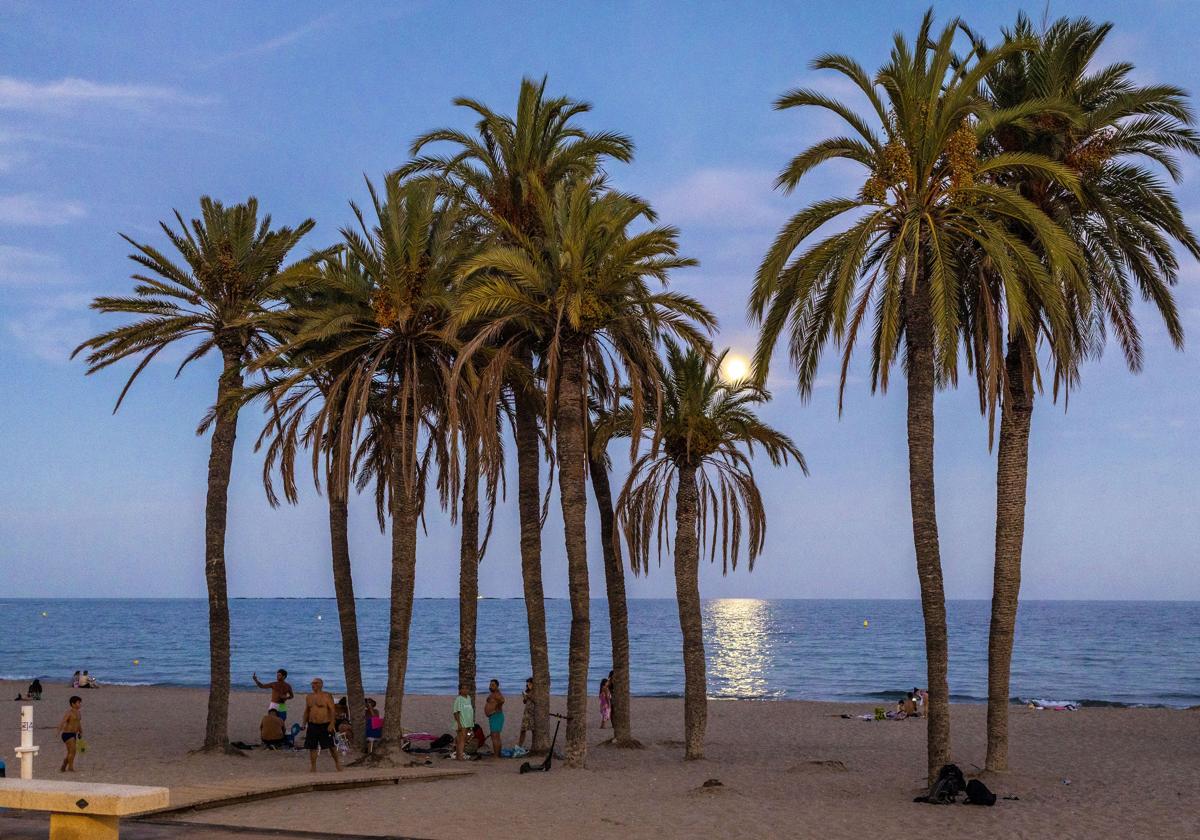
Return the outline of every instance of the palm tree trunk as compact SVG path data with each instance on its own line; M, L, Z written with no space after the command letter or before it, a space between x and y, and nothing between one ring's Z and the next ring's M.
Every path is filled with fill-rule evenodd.
M236 437L237 411L227 409L231 395L243 386L242 367L243 348L232 343L222 343L223 370L218 383L215 423L210 452L205 519L205 575L208 595L210 650L210 685L204 746L207 751L228 749L228 716L231 672L230 659L230 626L225 555L228 492Z
M998 453L994 583L989 640L989 662L986 769L1000 771L1008 770L1008 716L1010 701L1010 675L1015 625L1019 596L1028 470L1028 452L1034 397L1027 372L1031 369L1032 361L1026 358L1027 346L1023 340L1010 341L1006 361L1008 388L1002 402Z
M466 447L461 515L460 574L460 639L458 673L459 686L470 686L470 695L474 704L476 681L476 652L479 557L479 450L476 441L468 441Z
M569 594L572 614L568 663L566 762L568 767L583 767L587 751L587 687L590 650L589 585L586 534L586 444L583 393L583 349L578 340L565 341L561 353L561 376L555 420L561 508L563 518L568 570Z
M402 715L414 592L418 524L420 504L417 470L417 418L410 417L403 432L397 432L398 450L394 458L397 472L391 498L392 540L392 566L388 673L383 732L374 752L382 758L399 746L402 734Z
M589 470L594 496L598 505L610 625L613 679L609 686L612 692L612 720L615 743L619 746L640 746L632 736L630 713L629 651L628 618L623 563L615 529L613 502L607 467L602 459L589 457Z
M366 744L366 727L355 599L348 539L348 505L344 488L338 487L334 476L327 476L327 481L333 577L342 645L343 665L351 725L357 745L364 749Z
M684 701L685 747L685 760L703 759L704 755L704 739L707 718L706 663L698 579L699 551L697 532L698 498L695 475L697 470L692 466L679 466L678 471L678 486L675 511L676 525L674 560L678 610L683 643L683 655L685 679Z
M533 727L531 752L542 753L548 750L550 744L549 719L550 674L541 560L541 502L540 483L541 449L536 402L518 389L515 410L515 439L517 455L521 566L533 682ZM524 353L519 360L531 382L533 377L531 353Z
M906 295L905 310L907 381L907 415L911 505L915 552L924 620L929 700L927 718L927 769L931 783L941 766L948 762L950 750L950 719L948 681L948 646L945 604L936 513L934 463L934 399L935 389L934 348L928 285L921 282L913 295Z

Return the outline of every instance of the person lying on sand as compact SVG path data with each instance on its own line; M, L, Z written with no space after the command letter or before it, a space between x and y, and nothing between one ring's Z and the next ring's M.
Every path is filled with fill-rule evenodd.
M307 695L303 719L305 726L305 747L310 753L310 772L316 772L317 749L324 748L329 752L338 773L342 770L339 758L333 743L333 737L335 721L335 705L332 695L323 690L323 680L314 677L311 684L313 690Z

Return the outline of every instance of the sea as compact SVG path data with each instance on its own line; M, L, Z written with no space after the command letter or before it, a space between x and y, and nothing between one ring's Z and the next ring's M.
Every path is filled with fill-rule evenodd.
M714 698L785 699L868 702L896 699L901 692L924 686L925 665L921 609L917 600L801 600L714 599L703 602L709 695ZM1187 707L1200 704L1200 602L1025 601L1019 609L1010 691L1014 702L1042 699L1090 705ZM87 669L104 684L206 686L209 678L206 602L202 599L0 599L0 678L65 682L76 669ZM337 610L333 599L233 599L230 604L232 627L232 677L235 687L252 687L252 672L269 679L279 667L287 669L295 686L319 675L333 691L344 689ZM683 684L681 640L674 600L630 600L631 690L638 696L680 696ZM416 599L413 618L406 691L423 694L455 694L457 680L458 600ZM519 599L481 599L478 603L478 675L481 689L493 677L516 689L530 672L524 602ZM989 601L957 600L948 602L951 700L958 702L986 702ZM364 680L368 693L382 694L386 682L388 600L362 599L357 602ZM570 609L566 599L546 600L553 693L565 693ZM607 603L591 602L591 679L594 687L611 666Z

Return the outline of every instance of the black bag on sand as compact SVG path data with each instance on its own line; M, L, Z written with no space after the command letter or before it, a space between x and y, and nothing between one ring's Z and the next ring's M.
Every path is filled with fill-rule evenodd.
M966 785L966 804L986 806L993 806L997 800L997 796L981 781L977 779L972 779Z
M913 802L922 802L930 804L954 804L959 796L966 788L966 781L962 772L956 765L948 764L942 767L928 794L924 796L914 798Z

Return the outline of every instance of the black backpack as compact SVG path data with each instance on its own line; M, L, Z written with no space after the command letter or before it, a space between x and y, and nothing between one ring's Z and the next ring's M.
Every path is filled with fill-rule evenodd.
M952 804L956 802L958 796L963 793L967 786L965 778L962 772L956 765L948 764L942 767L927 796L916 797L913 802L923 802L931 804Z
M965 790L967 804L986 806L993 806L997 799L997 795L990 791L984 783L977 779L972 779L967 784Z

